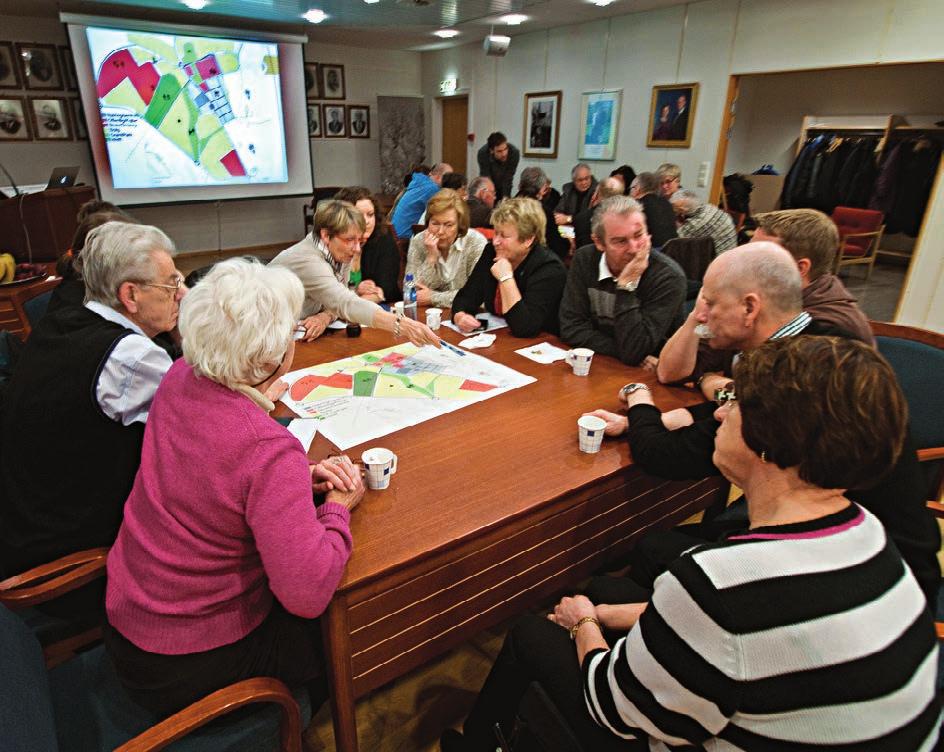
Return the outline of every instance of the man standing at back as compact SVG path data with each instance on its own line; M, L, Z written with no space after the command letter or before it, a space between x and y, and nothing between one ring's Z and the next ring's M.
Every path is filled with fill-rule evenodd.
M437 163L427 176L420 172L415 172L403 195L398 202L392 218L392 224L398 238L405 239L412 237L412 228L419 220L426 208L427 201L440 190L444 174L453 172L452 167L446 163Z
M505 135L500 132L493 132L488 136L487 143L480 148L477 154L480 176L487 177L493 181L496 193L496 202L512 196L514 178L520 159L520 152L515 146L509 143Z

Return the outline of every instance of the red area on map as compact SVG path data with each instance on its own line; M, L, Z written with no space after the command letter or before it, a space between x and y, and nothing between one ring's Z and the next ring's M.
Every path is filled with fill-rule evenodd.
M220 161L232 177L241 177L246 175L245 169L236 151L232 150L220 159Z
M309 375L303 377L293 384L290 390L290 395L293 400L302 400L311 392L318 387L323 385L328 387L346 389L351 389L353 385L353 378L351 375L338 372L326 377L315 375Z
M197 69L204 80L210 79L220 75L219 65L214 54L210 54L201 59L196 62Z
M495 385L486 384L472 380L465 380L460 386L461 391L462 390L485 392L495 389Z
M395 352L391 352L382 358L379 362L383 363L387 363L397 367L401 367L405 356L399 353Z
M109 55L102 64L97 83L97 93L100 98L105 96L127 78L132 84L145 104L149 104L153 96L160 77L159 73L151 62L147 62L139 66L134 60L129 50L123 49Z

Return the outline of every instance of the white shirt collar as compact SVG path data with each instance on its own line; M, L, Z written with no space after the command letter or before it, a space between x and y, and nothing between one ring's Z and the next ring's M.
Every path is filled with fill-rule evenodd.
M90 301L83 304L87 309L99 315L110 322L118 324L135 332L143 336L147 336L143 330L134 322L116 310L96 301Z
M607 263L605 253L601 252L600 257L598 276L598 281L601 282L610 279L616 279L610 270Z

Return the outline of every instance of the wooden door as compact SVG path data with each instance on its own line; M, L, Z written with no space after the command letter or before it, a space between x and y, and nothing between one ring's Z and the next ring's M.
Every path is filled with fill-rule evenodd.
M468 97L448 97L442 99L442 161L447 163L453 167L454 171L465 174L470 180L474 177L469 175L467 167Z

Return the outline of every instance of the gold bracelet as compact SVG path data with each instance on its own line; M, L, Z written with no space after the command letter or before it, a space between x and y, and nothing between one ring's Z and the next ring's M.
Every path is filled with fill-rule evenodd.
M401 320L404 314L398 311L395 311L395 323L393 331L395 338L399 338L401 334Z
M602 634L602 627L600 622L596 617L590 616L586 616L577 621L570 629L570 635L572 640L576 640L578 629L586 623L591 623L595 624Z

